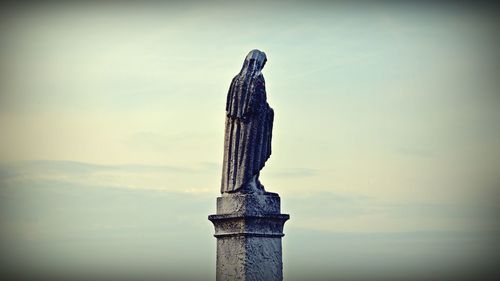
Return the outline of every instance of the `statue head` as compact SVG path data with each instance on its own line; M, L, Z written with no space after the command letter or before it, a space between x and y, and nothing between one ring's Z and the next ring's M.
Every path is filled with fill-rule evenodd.
M255 49L251 51L250 51L246 57L242 68L241 72L240 72L242 75L251 74L254 76L258 76L263 68L267 60L266 54L263 52L256 49Z

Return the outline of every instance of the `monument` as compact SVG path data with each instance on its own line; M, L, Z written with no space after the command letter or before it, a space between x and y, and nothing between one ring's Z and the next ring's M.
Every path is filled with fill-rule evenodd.
M261 72L267 60L265 53L258 50L252 50L245 58L241 71L233 78L227 96L226 107L224 153L221 186L221 196L217 198L216 214L208 217L214 225L217 242L216 281L231 281L235 280L254 281L279 281L283 280L282 249L283 226L289 215L280 213L280 197L275 193L267 192L259 180L260 171L271 154L271 143L274 112L267 102L264 77Z

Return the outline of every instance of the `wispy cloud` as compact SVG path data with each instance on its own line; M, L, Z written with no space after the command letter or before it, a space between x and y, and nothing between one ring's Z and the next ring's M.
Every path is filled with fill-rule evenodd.
M83 185L93 187L103 187L126 188L158 190L169 191L174 192L203 193L205 189L199 190L193 187L194 182L189 180L194 175L203 175L207 168L200 164L198 168L190 168L181 166L161 165L135 164L112 164L106 165L72 161L60 161L40 160L38 161L30 161L11 163L10 164L4 163L0 165L0 183L4 184L25 184L42 182L66 183Z
M414 200L403 200L393 201L378 197L366 196L362 194L331 192L310 192L285 197L284 204L286 211L294 214L294 221L288 226L304 229L335 232L362 232L360 233L391 231L395 232L408 231L461 231L483 233L498 229L497 219L500 209L494 205L477 204L473 202L467 203L443 203L425 202Z
M5 163L0 166L4 170L14 170L27 172L40 170L51 171L62 171L70 173L90 173L98 171L130 171L141 172L156 171L167 172L188 173L198 171L195 169L185 167L164 165L133 164L99 164L74 161L48 160L36 160L34 161L26 161L7 164Z

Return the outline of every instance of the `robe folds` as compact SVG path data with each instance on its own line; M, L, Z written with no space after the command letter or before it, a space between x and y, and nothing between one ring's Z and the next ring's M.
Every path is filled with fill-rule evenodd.
M271 143L274 114L273 110L267 102L264 78L262 74L248 73L241 72L233 78L227 97L226 109L223 172L222 176L221 193L229 193L239 191L245 188L253 177L258 177L259 171L264 167L266 160L271 156Z

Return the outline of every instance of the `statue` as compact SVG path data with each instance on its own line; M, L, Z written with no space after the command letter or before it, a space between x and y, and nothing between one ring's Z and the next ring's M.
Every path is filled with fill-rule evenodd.
M265 53L258 50L252 50L246 57L241 70L233 79L228 92L226 106L226 112L223 167L221 189L222 194L232 193L255 194L275 194L266 192L263 186L258 179L260 171L271 154L271 143L274 112L267 102L264 77L261 72L267 60Z
M289 219L290 215L281 213L281 199L277 193L266 192L259 180L259 174L271 154L271 143L274 112L267 102L264 78L261 72L267 60L265 53L258 50L252 50L245 58L241 71L233 78L227 96L225 126L224 153L221 186L221 196L217 197L216 206L217 214L209 215L208 219L213 223L217 240L216 277L217 281L245 280L250 281L283 281L282 240L284 223Z

